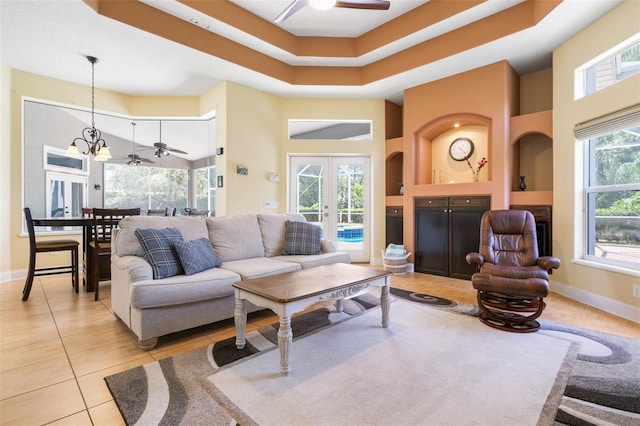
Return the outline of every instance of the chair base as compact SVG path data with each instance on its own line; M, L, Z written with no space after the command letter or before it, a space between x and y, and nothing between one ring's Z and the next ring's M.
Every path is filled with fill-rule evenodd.
M546 305L542 298L532 297L521 297L508 295L492 292L486 292L478 290L477 298L479 307L481 311L479 318L481 322L491 327L505 331L521 333L528 333L537 331L540 327L539 322L535 320L540 316Z

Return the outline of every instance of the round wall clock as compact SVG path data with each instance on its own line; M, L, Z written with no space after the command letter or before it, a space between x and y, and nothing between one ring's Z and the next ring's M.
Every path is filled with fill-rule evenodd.
M456 138L451 144L449 148L449 154L452 159L456 161L463 161L469 158L472 154L474 150L474 145L472 141L468 138Z

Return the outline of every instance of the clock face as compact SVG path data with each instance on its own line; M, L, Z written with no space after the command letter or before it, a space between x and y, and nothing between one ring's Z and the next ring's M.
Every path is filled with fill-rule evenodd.
M456 138L451 144L449 150L449 154L451 158L457 161L463 161L467 159L472 155L474 148L474 144L470 139L466 138Z

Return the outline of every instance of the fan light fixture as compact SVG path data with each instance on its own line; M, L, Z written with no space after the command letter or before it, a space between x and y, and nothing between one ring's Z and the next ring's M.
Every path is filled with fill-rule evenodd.
M336 0L309 0L309 5L314 8L320 10L327 10L331 8L336 5Z
M92 69L91 92L92 96L91 103L91 127L85 127L82 131L82 137L75 138L66 150L66 154L73 157L80 157L80 152L76 142L84 142L87 146L87 150L81 153L84 155L91 154L94 158L95 161L106 161L111 158L110 151L104 139L102 139L100 130L95 128L95 98L94 75L94 68L99 59L91 56L87 56L87 60L91 63Z
M136 166L141 164L140 160L136 157L135 146L135 129L136 123L137 122L133 121L131 122L132 128L132 140L133 152L131 156L131 160L126 164Z
M169 156L169 152L162 143L162 122L160 119L159 124L159 139L158 148L154 154L155 157L160 158L163 156Z

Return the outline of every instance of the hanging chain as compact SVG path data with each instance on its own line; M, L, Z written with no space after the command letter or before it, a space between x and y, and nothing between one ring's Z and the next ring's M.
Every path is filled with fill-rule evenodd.
M92 129L95 134L95 117L94 113L95 105L95 100L94 77L94 73L95 63L98 59L95 59L91 61L92 67L92 78L91 82L92 92Z

